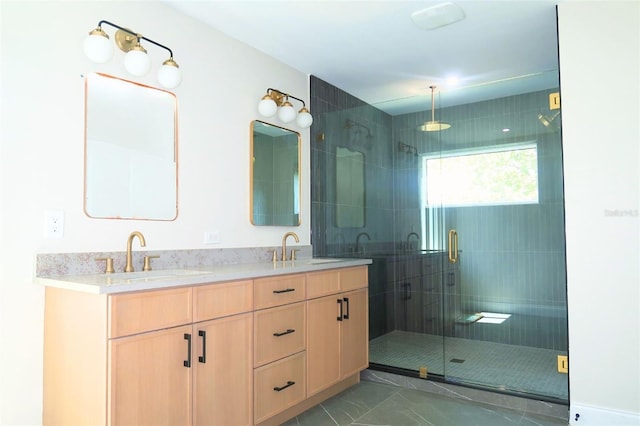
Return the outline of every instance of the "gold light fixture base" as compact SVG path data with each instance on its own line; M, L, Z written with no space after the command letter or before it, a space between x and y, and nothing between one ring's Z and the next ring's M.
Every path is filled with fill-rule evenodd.
M122 51L127 52L133 49L134 46L136 46L138 39L135 35L122 30L117 30L115 34L115 41L117 45Z
M270 90L268 96L275 102L278 107L283 106L286 100L286 95L276 90Z

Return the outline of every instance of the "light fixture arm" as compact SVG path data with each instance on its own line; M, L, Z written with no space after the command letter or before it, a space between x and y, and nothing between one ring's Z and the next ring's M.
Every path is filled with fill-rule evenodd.
M272 98L276 103L280 107L283 103L283 97L286 101L286 98L292 98L302 103L303 107L307 108L305 102L301 99L289 94L283 92L277 89L269 88L268 87L267 92Z
M106 24L113 27L125 32L135 37L139 42L141 39L153 44L164 49L168 51L171 59L173 59L173 55L172 50L168 47L146 37L140 34L135 33L130 30L105 20L100 20L97 27L101 28L102 24Z

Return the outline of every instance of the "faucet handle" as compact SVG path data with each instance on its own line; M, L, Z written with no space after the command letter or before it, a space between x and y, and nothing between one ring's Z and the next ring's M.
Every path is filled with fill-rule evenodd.
M144 260L143 271L150 271L152 270L151 265L151 259L161 257L158 255L146 255L145 257L144 255Z
M115 272L115 271L113 263L113 258L109 257L104 257L102 258L97 258L94 260L99 261L106 261L105 270L105 274L110 274Z
M296 252L300 250L298 249L291 249L291 251L290 260L292 261L296 260Z

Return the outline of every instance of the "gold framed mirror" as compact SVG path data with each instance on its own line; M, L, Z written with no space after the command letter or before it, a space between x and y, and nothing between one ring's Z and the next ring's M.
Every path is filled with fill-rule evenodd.
M250 220L253 225L260 226L300 226L301 186L300 172L301 154L301 137L299 133L288 129L254 119L250 126L250 186Z
M87 216L94 218L125 219L174 220L177 216L177 101L174 93L99 73L90 73L85 78L85 160L84 209Z

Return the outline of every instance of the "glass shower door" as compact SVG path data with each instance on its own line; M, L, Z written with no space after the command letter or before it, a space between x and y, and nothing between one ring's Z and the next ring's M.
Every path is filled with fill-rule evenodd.
M560 126L547 126L539 117L549 115L549 97L558 89L548 89L535 92L445 109L443 114L452 127L439 135L442 151L423 160L426 175L430 169L439 168L441 210L437 227L441 244L446 248L447 256L442 258L442 321L444 377L447 381L562 401L568 398L568 375L558 372L558 356L567 356L567 330L563 191Z

